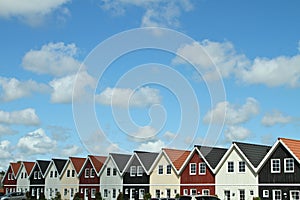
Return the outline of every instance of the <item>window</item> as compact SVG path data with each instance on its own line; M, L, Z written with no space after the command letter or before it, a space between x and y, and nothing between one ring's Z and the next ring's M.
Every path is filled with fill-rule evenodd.
M145 191L144 189L139 189L139 199L144 199Z
M116 198L116 189L112 189L112 198Z
M167 165L167 172L165 173L170 174L171 174L171 165L169 165L171 164Z
M250 190L250 195L253 196L254 195L254 191L252 190Z
M31 196L35 196L35 188L32 188L32 191Z
M64 196L68 195L67 194L67 190L68 191L65 187L64 192Z
M54 177L53 176L53 171L50 171L50 178Z
M271 159L271 173L280 173L280 159Z
M206 165L203 161L202 163L199 163L199 174L201 175L206 174Z
M56 170L54 173L54 177L57 178L58 176L58 172Z
M70 170L67 170L67 177L70 177Z
M160 198L160 190L155 190L156 198Z
M232 161L228 161L227 166L227 172L229 173L233 173L234 171L234 162Z
M239 190L239 199L241 200L245 200L245 190Z
M24 178L27 178L27 174L25 172L24 174Z
M108 190L106 189L104 189L104 197L108 197Z
M300 191L298 190L291 190L290 193L290 200L299 200L300 198Z
M174 194L177 194L177 189L174 189Z
M142 176L143 175L143 171L142 166L137 166L137 176Z
M38 175L38 179L41 179L41 172L39 170Z
M74 189L72 187L70 193L71 193L71 197L75 196L74 195Z
M202 191L202 195L210 195L210 190L208 189L203 189Z
M23 171L21 174L21 179L23 179Z
M284 161L285 168L285 172L288 173L294 172L294 159L292 158L285 158Z
M131 166L130 169L130 176L136 176L136 166Z
M240 173L244 173L245 171L245 161L239 161L239 171Z
M170 189L166 189L166 194L167 198L170 198L171 196L171 190Z
M113 168L113 176L116 176L117 174L117 169L115 168Z
M96 196L96 190L97 189L93 188L91 190L91 198L95 198Z
M85 178L88 178L89 176L89 168L86 168L85 171Z
M188 189L184 189L183 191L184 195L188 195Z
M273 200L281 200L281 190L273 190Z
M265 198L269 198L269 190L263 190L263 197Z
M75 177L75 170L72 170L72 177Z
M158 174L163 174L163 165L159 165Z
M80 193L83 193L83 188L81 188L80 191Z
M230 190L225 190L224 192L225 200L230 200Z
M196 175L196 163L190 163L190 167L189 174L192 175Z
M38 171L35 171L34 174L34 179L37 179L38 177Z
M107 176L110 176L111 172L111 168L107 168Z
M92 167L90 170L90 177L93 178L95 177L95 171Z
M197 194L197 190L195 189L190 189L190 195L196 195Z

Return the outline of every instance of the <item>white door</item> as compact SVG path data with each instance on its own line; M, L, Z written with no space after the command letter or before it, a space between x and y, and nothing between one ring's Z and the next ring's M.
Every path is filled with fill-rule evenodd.
M69 199L72 200L73 200L74 193L74 189L72 188L70 188L69 191L70 196Z
M130 190L130 200L134 200L135 194L135 190L136 189L132 188Z
M84 193L84 199L87 200L88 200L89 190L88 188L85 188Z
M40 188L37 188L37 199L39 199L40 195Z
M300 200L300 191L298 190L294 190L290 191L290 200Z

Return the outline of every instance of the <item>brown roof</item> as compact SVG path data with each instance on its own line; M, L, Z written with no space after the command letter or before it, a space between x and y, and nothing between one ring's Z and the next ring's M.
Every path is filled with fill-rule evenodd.
M167 155L173 164L176 169L179 170L185 161L188 156L189 156L190 152L191 151L183 150L171 149L163 148L163 150Z
M71 157L69 158L73 165L75 169L77 174L79 173L85 161L85 158L73 157Z
M16 162L18 163L10 163L10 164L12 168L12 170L15 176L16 176L20 168L21 164L21 162Z
M35 162L23 162L23 164L28 175L30 174L34 166Z
M90 158L92 163L95 168L96 172L99 173L101 169L107 158L108 157L102 156L97 156L89 155Z
M300 140L296 140L284 138L279 138L279 140L281 140L289 149L297 158L299 161L300 159Z

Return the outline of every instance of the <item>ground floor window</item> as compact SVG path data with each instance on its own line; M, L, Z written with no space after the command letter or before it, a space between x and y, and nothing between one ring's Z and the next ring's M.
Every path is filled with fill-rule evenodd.
M156 198L160 198L160 190L156 190L155 192L156 196Z
M34 198L35 194L35 188L32 188L32 191L31 196L33 196Z
M281 200L281 190L273 190L273 200Z
M68 195L67 194L67 190L68 191L66 187L64 190L64 196Z
M197 190L195 189L190 189L190 194L192 195L196 195L197 194Z
M290 191L290 200L300 200L300 191L298 190L294 190Z
M74 195L74 189L72 187L70 193L71 193L71 197L75 196Z
M263 190L263 197L265 198L269 198L269 190Z
M171 190L170 189L166 189L166 193L168 199L169 198L171 197Z
M239 190L239 199L241 200L245 200L245 190Z
M96 189L94 188L92 189L91 190L91 198L95 198L96 196Z
M112 189L112 197L115 198L116 198L116 189Z
M143 199L145 194L145 190L143 189L139 189L139 199Z
M188 195L188 189L184 189L183 192L184 195Z
M104 189L104 194L103 195L105 198L108 197L108 190L106 189Z
M202 191L202 195L210 195L210 190L208 189L203 189Z

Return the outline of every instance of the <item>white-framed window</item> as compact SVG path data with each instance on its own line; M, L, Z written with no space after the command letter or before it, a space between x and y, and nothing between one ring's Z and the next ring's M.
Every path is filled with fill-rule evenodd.
M144 199L145 191L144 189L139 189L139 199Z
M245 173L246 169L246 166L245 161L240 161L238 162L239 166L239 172L241 173Z
M42 172L38 171L38 179L41 179L41 173Z
M136 176L136 166L131 166L130 169L130 176Z
M285 165L284 172L287 173L293 173L294 171L294 159L292 158L285 158L284 161L284 167Z
M241 200L245 200L245 191L246 190L242 189L240 190L239 191L239 199Z
M93 178L95 177L95 171L92 167L90 170L90 177Z
M95 198L96 196L96 190L97 189L93 188L91 190L91 198Z
M54 173L54 177L57 178L58 176L58 172L56 170Z
M50 171L50 178L53 178L53 171Z
M137 176L142 176L143 175L143 171L142 166L137 166Z
M37 179L38 177L38 171L34 171L34 179ZM9 180L10 180L10 179L9 178Z
M113 176L116 176L117 174L117 169L115 168L113 168Z
M81 194L83 194L83 188L81 188L80 191Z
M281 200L282 199L281 194L281 190L274 190L272 191L273 199L274 200Z
M106 189L104 189L104 194L103 195L106 199L108 196L108 190Z
M64 190L64 196L67 196L68 189L66 187Z
M280 173L280 159L271 159L271 173Z
M158 174L163 174L163 165L159 165L158 168Z
M27 173L25 172L24 174L24 178L27 178Z
M111 168L107 168L106 172L107 171L106 175L107 173L107 176L110 176L111 174Z
M155 190L156 198L160 198L160 190Z
M172 167L170 163L169 165L167 165L166 175L167 174L171 174L172 170L171 171Z
M116 198L116 189L114 187L112 190L112 198Z
M290 190L290 200L299 200L300 198L300 191L298 190Z
M190 163L189 168L189 174L192 175L196 175L196 163Z
M183 192L184 195L188 195L188 189L184 189Z
M230 190L225 190L224 193L225 200L230 200L231 195L230 194Z
M202 191L202 195L210 195L210 190L208 189L203 189Z
M35 188L32 188L32 191L31 196L35 196Z
M70 170L67 170L67 176L69 179L70 175Z
M166 189L166 197L169 198L171 197L171 189Z
M23 179L23 171L21 174L21 179Z
M86 168L85 171L85 178L88 178L89 176L89 168Z
M74 188L71 188L70 193L72 194L70 194L72 198L74 195Z
M263 190L263 198L269 198L269 190Z
M232 161L228 161L227 164L227 172L229 173L233 173L234 171L234 162Z
M72 170L72 177L75 177L75 170Z
M200 163L199 164L199 174L202 175L206 174L206 163L202 162Z
M190 195L196 195L197 194L197 190L195 189L190 189Z

